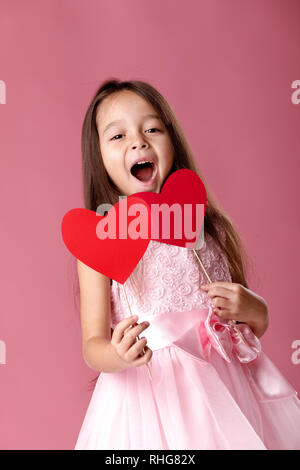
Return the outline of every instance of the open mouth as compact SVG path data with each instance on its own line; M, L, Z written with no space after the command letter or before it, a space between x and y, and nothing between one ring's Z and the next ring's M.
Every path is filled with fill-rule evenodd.
M153 162L144 161L146 162L141 162L134 164L130 171L133 176L140 181L144 183L150 182L155 178L157 171L157 169L156 164L155 166Z

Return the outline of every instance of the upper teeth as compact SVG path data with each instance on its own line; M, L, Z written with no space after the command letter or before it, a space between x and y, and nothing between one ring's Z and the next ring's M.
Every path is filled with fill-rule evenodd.
M141 161L136 163L137 164L150 163L152 162L146 161Z

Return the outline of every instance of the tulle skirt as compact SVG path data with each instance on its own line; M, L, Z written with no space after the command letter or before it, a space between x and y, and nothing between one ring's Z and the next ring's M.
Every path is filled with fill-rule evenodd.
M153 354L149 364L152 376L151 381L146 365L127 369L117 373L100 373L75 445L75 450L91 449L122 450L250 450L300 450L300 402L295 391L290 395L269 399L263 399L258 395L247 370L247 364L243 364L233 353L230 358L231 362L225 361L215 349L211 349L209 360L205 359L197 328L193 326L176 338L170 334L171 343L162 347L154 344ZM160 341L166 344L166 333ZM275 365L267 358L272 367L277 370ZM270 370L265 370L266 374L270 374Z

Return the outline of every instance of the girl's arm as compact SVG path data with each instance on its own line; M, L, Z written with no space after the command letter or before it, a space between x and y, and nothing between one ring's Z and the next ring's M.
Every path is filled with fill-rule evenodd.
M125 365L128 367L120 357L111 343L111 332L110 321L111 317L110 304L110 279L86 265L77 259L77 267L80 289L80 307L82 340L82 352L84 360L89 367L97 371L110 372L116 372L124 369Z
M269 321L268 308L266 304L264 310L263 308L263 312L259 318L255 321L254 322L248 321L247 322L248 325L256 336L258 338L262 337L263 335L266 331L269 325Z
M201 286L202 289L206 291L211 298L214 306L214 312L221 317L225 319L229 319L237 321L241 323L247 323L257 337L259 338L264 334L268 327L269 322L268 307L266 301L260 296L254 292L240 284L237 283L223 282L215 282Z

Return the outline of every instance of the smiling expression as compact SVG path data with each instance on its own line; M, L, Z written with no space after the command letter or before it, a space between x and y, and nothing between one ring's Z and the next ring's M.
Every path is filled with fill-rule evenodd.
M122 195L128 196L137 192L145 191L160 192L162 184L171 170L174 159L174 149L168 132L159 115L149 102L139 95L129 90L124 90L114 93L103 100L98 107L96 119L99 137L99 144L104 166L108 174Z

